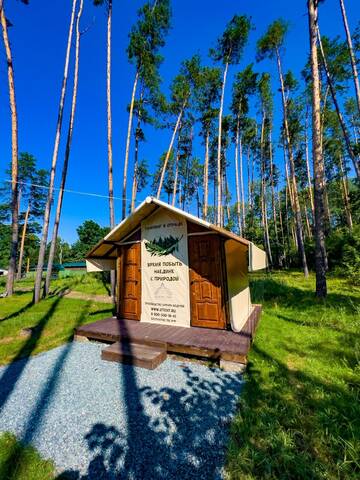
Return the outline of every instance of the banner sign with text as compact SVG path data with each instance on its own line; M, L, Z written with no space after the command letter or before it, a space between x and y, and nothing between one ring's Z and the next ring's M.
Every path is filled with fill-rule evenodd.
M186 220L164 210L160 209L141 223L141 239L142 309L141 320L145 322L190 327L190 305L189 282L187 227Z

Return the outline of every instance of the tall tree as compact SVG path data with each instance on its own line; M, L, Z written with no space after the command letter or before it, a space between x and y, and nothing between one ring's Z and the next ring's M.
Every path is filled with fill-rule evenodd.
M244 125L244 119L249 110L249 96L255 92L257 84L257 73L254 73L252 63L236 75L233 87L231 109L234 118L234 122L235 156L234 162L235 166L236 194L237 201L236 204L236 209L238 220L239 233L242 237L244 228L245 216L245 204L244 193L243 170L243 153L242 133ZM240 154L240 167L239 164L239 152Z
M317 46L318 16L318 0L307 0L309 28L310 50L310 56L312 79L312 135L314 179L314 197L315 219L315 257L316 279L316 295L321 298L325 297L327 293L326 274L326 259L324 224L324 163L322 155L321 127L320 110L320 92L319 69Z
M136 119L136 123L133 134L134 136L134 163L130 211L134 211L137 193L146 185L149 174L148 173L146 161L139 161L139 154L140 144L146 140L143 126L149 124L157 128L161 125L157 118L161 116L164 112L166 102L159 89L160 83L160 78L158 71L159 61L155 57L152 62L148 62L144 68L140 82L141 86L139 98L134 102L133 109L133 114Z
M218 127L217 165L217 224L221 225L221 203L222 199L221 182L221 175L222 123L225 90L228 70L229 65L234 65L239 63L248 39L249 32L251 28L251 24L250 19L246 16L241 16L235 15L229 22L220 38L217 41L216 47L210 50L210 55L215 61L220 62L223 66L223 75L220 101Z
M211 131L213 127L215 118L218 114L218 109L216 105L220 98L221 78L221 71L217 68L207 67L203 67L201 71L200 82L196 97L197 108L200 118L199 118L201 126L201 134L204 140L205 146L203 181L203 218L206 219L208 214L208 203L209 189L208 185L209 175L209 159L210 137Z
M341 9L344 26L348 47L349 53L353 74L353 79L355 88L358 110L360 116L360 87L357 66L356 58L354 52L352 43L352 39L348 23L344 0L339 0Z
M341 127L344 139L348 153L353 163L356 174L358 179L360 179L360 164L359 155L354 150L348 130L341 111L339 102L337 96L335 85L332 76L329 66L322 38L320 32L318 24L317 27L317 35L320 51L323 67L325 71L327 81L330 91L331 95L338 117Z
M169 159L172 152L176 136L185 111L189 107L189 103L199 85L201 77L200 59L198 55L195 55L191 58L183 62L180 69L180 72L174 79L171 86L171 102L168 108L171 116L176 118L176 122L172 134L169 146L162 167L159 180L156 197L160 199L160 196Z
M79 4L76 21L75 57L74 68L74 74L72 98L66 145L65 151L65 155L59 192L51 243L48 259L47 270L44 291L44 296L48 295L49 291L57 240L62 208L63 198L67 175L69 159L70 155L74 124L77 99L79 69L80 39L81 34L80 29L80 22L83 10L83 0L79 0Z
M2 29L3 44L5 49L7 64L9 99L11 115L11 139L12 149L11 186L12 190L11 207L11 238L10 259L8 271L6 290L6 295L13 295L14 283L16 269L16 262L18 245L19 229L18 221L19 219L19 201L18 178L18 122L15 89L14 70L12 54L8 33L8 22L5 15L4 5L1 1L0 8L0 21ZM25 0L23 3L27 3Z
M105 5L107 13L107 32L106 51L107 49L106 58L107 56L106 65L106 91L107 113L107 140L108 162L108 181L109 203L109 214L110 226L112 229L115 225L114 196L113 181L113 159L112 136L112 113L111 90L111 66L112 44L112 0L93 0L93 4L96 6L100 6ZM110 275L111 279L111 289L113 300L115 297L115 271L111 271Z
M38 304L41 294L41 286L44 263L50 218L51 208L53 200L54 186L57 161L61 133L67 82L69 66L70 52L72 40L75 15L77 0L73 0L70 21L65 58L65 62L60 97L54 145L50 175L48 196L44 214L42 235L40 244L34 288L34 302Z
M260 157L261 185L261 192L260 196L262 223L264 238L264 243L270 265L273 264L272 254L269 231L267 209L267 185L271 176L272 168L270 161L272 158L272 144L270 143L273 111L273 103L270 82L270 75L267 73L263 73L260 78L258 85L261 109L261 118ZM272 202L274 206L274 192L272 188ZM275 227L276 225L276 216L275 218Z
M285 91L284 78L282 70L281 56L280 51L283 45L288 28L288 25L281 19L272 22L264 36L258 42L257 47L259 60L268 57L275 58L277 65L279 77L282 102L283 112L283 119L285 138L288 157L290 163L291 183L291 188L293 193L294 207L294 212L296 224L296 230L298 250L305 276L308 277L308 271L307 262L304 244L302 222L295 171L295 167L292 144L291 143L288 123L287 106L287 101Z
M129 46L127 51L129 60L135 64L136 71L133 85L129 111L128 127L126 141L123 178L122 199L122 218L126 217L126 203L127 177L131 134L132 130L133 116L136 95L139 79L145 81L149 74L150 69L157 68L161 61L158 51L165 44L164 39L170 27L170 0L154 0L154 4L146 3L138 12L139 19L135 26L131 29Z

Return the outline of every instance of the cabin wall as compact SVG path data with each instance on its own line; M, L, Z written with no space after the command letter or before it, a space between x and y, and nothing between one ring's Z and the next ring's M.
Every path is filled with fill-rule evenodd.
M249 286L248 273L248 248L240 243L230 239L225 241L225 248L226 268L228 292L228 307L231 327L233 331L238 332L242 329L250 314L252 309Z

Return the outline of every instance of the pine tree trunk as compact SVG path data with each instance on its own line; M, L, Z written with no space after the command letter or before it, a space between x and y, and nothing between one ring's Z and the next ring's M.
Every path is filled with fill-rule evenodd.
M242 236L243 234L242 227L241 210L240 197L239 174L238 156L239 152L239 148L240 126L240 119L239 114L237 118L235 141L235 174L236 190L236 194L237 200L236 205L237 217L238 221L239 235Z
M226 62L224 70L221 95L219 113L218 138L217 161L217 190L218 188L217 196L218 200L217 211L217 225L221 225L222 194L221 191L221 167L222 133L222 119L223 113L224 97L226 81L228 69L228 62Z
M111 230L115 225L115 218L113 192L113 160L112 137L112 114L111 91L111 56L112 34L112 0L108 0L107 9L107 60L106 71L107 109L107 137L108 159L108 179L109 201L109 217ZM115 270L111 270L110 273L111 293L113 302L115 305L116 291L116 274Z
M129 114L127 135L126 144L125 158L124 163L123 184L122 197L122 219L126 218L126 199L127 179L128 161L129 157L130 143L132 126L133 116L133 112L138 81L139 79L139 71L137 71L135 76L132 93Z
M247 200L247 204L248 212L251 211L252 207L251 196L251 189L250 170L250 148L248 145L247 150L247 181L248 185ZM244 219L244 226L246 229L246 219Z
M51 209L53 198L54 187L56 167L59 147L63 116L65 98L68 75L70 53L73 31L76 4L78 0L73 0L66 52L63 78L62 83L58 113L54 146L50 176L47 200L44 213L43 228L39 251L34 290L34 302L38 303L40 299L41 284L45 257Z
M345 6L343 0L340 0L340 4L343 20L348 46L351 63L353 73L353 77L356 94L359 113L360 115L360 88L355 55L353 49L352 40L348 24Z
M244 232L245 228L245 199L244 190L243 169L243 152L242 139L240 136L239 149L239 157L240 163L239 161L240 169L240 176L241 196L242 216L242 232Z
M1 4L0 13L0 20L2 28L3 40L6 55L8 79L9 97L11 116L11 130L12 152L11 173L12 179L11 190L12 188L11 203L11 236L10 259L7 278L6 293L9 296L13 294L16 269L16 262L18 246L19 228L19 206L18 183L18 125L16 101L15 92L14 73L11 48L8 36L7 26L7 22L3 6Z
M296 232L298 249L300 260L301 261L305 277L308 277L308 270L303 237L303 231L300 207L297 188L297 184L295 172L295 167L288 125L287 112L284 83L283 78L279 50L276 51L278 69L280 81L282 98L284 121L286 143L290 165L290 170L292 185L292 189L294 204L294 212L296 224Z
M282 215L281 196L279 192L278 193L278 202L279 216L279 220L281 235L282 240L283 258L285 264L286 266L286 258L285 239L283 223Z
M314 221L314 206L313 193L311 177L310 172L309 151L308 142L308 107L306 110L305 131L305 153L306 165L307 175L308 189L310 205L311 205L312 218Z
M306 203L304 203L303 206L305 220L306 228L307 235L310 240L312 237L311 228Z
M347 223L349 230L352 230L353 226L352 216L351 211L349 198L348 191L348 185L347 187L348 182L345 170L343 163L343 159L344 158L340 157L339 167L343 191L343 197L344 205L346 216Z
M54 224L53 229L48 261L46 277L44 289L44 297L49 294L50 285L55 254L62 207L64 191L66 183L67 173L71 147L74 123L77 97L79 66L80 38L80 21L83 9L83 0L79 0L79 9L77 14L76 25L75 58L73 90L71 108L66 144L64 161L60 186Z
M324 212L325 218L329 232L331 229L331 215L329 203L329 199L326 184L326 178L325 176L324 185Z
M269 134L269 146L270 168L270 174L271 192L272 206L272 210L274 226L276 245L277 264L281 266L281 260L279 254L279 240L277 222L277 217L276 206L275 193L273 169L273 160L272 141L271 128Z
M225 199L226 205L226 210L228 221L229 224L231 220L231 212L229 202L229 187L227 177L227 173L225 168L224 179L225 189L226 195Z
M21 279L22 267L24 250L28 221L30 210L30 202L29 200L27 209L25 215L23 228L22 233L20 246L20 250L18 264L17 276L16 279L19 280Z
M270 266L273 264L271 248L270 244L267 217L266 194L265 168L264 151L264 139L265 117L265 112L263 111L262 121L261 128L260 151L261 163L261 192L260 199L262 218L262 223L265 249L267 253L268 261Z
M315 257L316 279L316 295L321 298L325 298L327 293L326 272L326 254L324 224L324 181L325 177L323 156L321 145L320 91L319 72L317 49L318 13L316 0L308 0L309 40L310 38L310 58L312 77L312 133L314 180L314 196L315 218Z
M143 88L140 95L139 104L139 109L137 119L137 123L135 131L135 137L134 160L134 170L132 187L131 206L131 212L133 212L135 208L136 199L138 186L138 164L139 142L139 131L141 123L141 109L143 97Z
M254 225L254 181L254 175L255 165L254 152L251 157L251 222L252 228Z
M167 166L171 153L175 139L182 117L187 101L185 101L182 107L179 112L176 124L174 128L170 143L163 165L159 182L157 193L157 199L161 198L160 197L161 192L165 175Z
M173 189L172 202L172 206L175 206L176 201L176 197L178 178L178 172L179 154L179 144L178 144L176 153L175 164L175 171ZM178 143L179 141L179 136L178 138Z
M358 179L360 180L360 167L359 160L356 155L352 148L349 134L344 120L340 109L335 90L328 67L325 55L322 44L321 37L318 25L317 26L317 36L319 44L321 56L331 94L335 108L342 131L348 153L354 165L354 168Z
M206 221L207 217L208 211L208 186L209 164L209 140L210 132L208 131L206 132L205 143L205 152L204 173L204 177L203 181L204 189L204 198L203 213L203 217Z

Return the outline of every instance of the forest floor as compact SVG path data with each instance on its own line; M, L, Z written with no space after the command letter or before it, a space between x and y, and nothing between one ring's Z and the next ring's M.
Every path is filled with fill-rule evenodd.
M232 424L226 469L229 478L242 480L300 478L318 479L359 478L360 416L359 388L360 384L360 288L351 286L345 279L329 276L329 295L325 302L317 301L314 296L314 275L307 280L297 271L254 275L251 281L252 301L263 304L264 310L252 349L246 377L246 385L240 398L238 412ZM106 295L109 288L95 277L56 280L52 285L54 295L37 305L31 305L32 293L25 288L32 284L24 280L17 285L17 293L11 298L0 299L0 364L5 364L53 348L70 340L75 326L111 315L112 305L87 300L68 298L58 294L63 290L69 289L90 294ZM53 479L51 463L40 458L32 448L25 447L22 463L11 478L16 479ZM4 433L0 438L0 452L23 449L12 436ZM34 327L30 336L21 334L24 327ZM3 459L9 457L0 453L0 472Z

